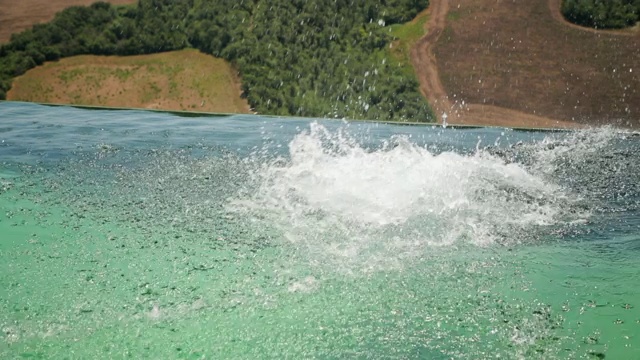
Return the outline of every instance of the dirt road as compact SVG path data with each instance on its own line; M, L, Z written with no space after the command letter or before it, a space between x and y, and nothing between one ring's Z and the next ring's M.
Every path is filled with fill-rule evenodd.
M411 59L420 83L421 92L433 107L440 122L445 118L448 123L453 124L481 125L494 126L519 127L570 128L581 126L573 122L552 119L505 108L487 105L455 103L451 102L443 85L440 80L438 66L446 66L446 64L439 64L433 53L433 47L444 30L449 6L449 0L430 0L430 19L425 25L427 34L417 42L411 53Z
M437 62L433 53L432 48L444 30L446 17L448 10L448 1L444 0L431 0L429 9L430 15L428 22L425 24L426 35L421 38L415 45L411 52L411 58L412 62L420 81L420 90L422 95L426 97L433 108L439 120L441 121L443 114L451 113L452 105L448 98L447 93L440 80Z

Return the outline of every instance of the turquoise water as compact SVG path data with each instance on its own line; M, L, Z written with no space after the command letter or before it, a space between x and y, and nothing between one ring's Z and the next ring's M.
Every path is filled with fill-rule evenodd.
M640 136L608 128L566 133L525 132L506 129L463 129L244 116L216 117L184 117L158 112L89 110L2 102L0 110L0 358L103 359L133 358L172 359L332 358L513 359L640 359L640 160Z

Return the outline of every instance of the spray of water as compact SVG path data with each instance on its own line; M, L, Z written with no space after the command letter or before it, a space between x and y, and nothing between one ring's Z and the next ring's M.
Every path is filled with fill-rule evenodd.
M258 186L250 195L232 202L231 208L265 220L279 228L289 242L323 262L332 259L331 264L357 263L395 266L424 253L426 248L466 244L483 246L496 243L507 245L538 240L545 233L539 230L565 222L583 221L588 215L572 208L581 198L556 182L548 174L553 171L540 165L555 162L550 157L561 157L576 148L589 147L578 141L568 142L572 147L561 152L561 146L550 146L552 140L536 144L531 156L533 165L516 162L480 149L468 155L451 152L434 153L404 137L393 137L378 148L372 150L361 145L344 128L332 132L314 122L309 130L300 132L290 143L288 157L255 161L262 165L256 172Z

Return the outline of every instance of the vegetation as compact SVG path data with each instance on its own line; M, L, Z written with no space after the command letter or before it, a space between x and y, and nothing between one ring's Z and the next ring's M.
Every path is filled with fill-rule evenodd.
M252 107L260 113L284 115L321 116L391 120L433 121L433 114L418 90L418 81L403 69L405 59L390 55L389 46L395 38L390 33L390 25L409 21L428 5L428 0L269 0L140 0L136 6L116 7L100 2L87 7L71 7L56 15L54 20L13 36L10 43L0 47L0 98L4 98L13 78L46 61L82 54L111 55L128 55L147 54L193 47L203 52L230 60L239 70L243 79L243 92Z
M565 18L570 21L579 25L597 28L622 28L635 25L640 19L640 0L563 0L561 10Z
M402 24L395 24L390 26L390 33L396 40L393 41L390 46L391 47L390 51L392 55L404 65L406 71L411 74L415 74L414 69L410 62L411 50L420 38L425 35L425 24L428 19L427 12L423 12L410 22Z

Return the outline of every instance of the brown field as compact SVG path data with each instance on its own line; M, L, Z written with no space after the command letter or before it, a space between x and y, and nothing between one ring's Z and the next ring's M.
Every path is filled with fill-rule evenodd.
M226 61L203 54L195 50L178 51L151 55L122 57L110 56L78 56L44 64L15 79L13 86L7 95L8 100L118 107L125 107L231 113L249 113L249 107L245 99L241 98L240 82L235 71Z
M9 42L11 34L20 32L38 23L50 21L56 13L67 7L79 5L89 5L97 0L0 0L0 43ZM105 0L107 2L118 5L136 3L138 0Z
M508 1L504 0L431 0L431 7L447 15L440 34L432 34L437 40L433 49L433 59L444 93L439 94L437 109L448 110L450 122L475 123L485 124L491 120L514 125L532 125L533 117L542 120L576 122L582 124L613 124L637 128L640 124L640 32L635 29L618 32L606 32L583 29L563 22L557 11L559 0ZM419 62L413 62L418 67L434 68ZM426 90L437 89L437 84L427 86ZM432 13L429 28L436 17ZM422 42L422 48L430 44Z

